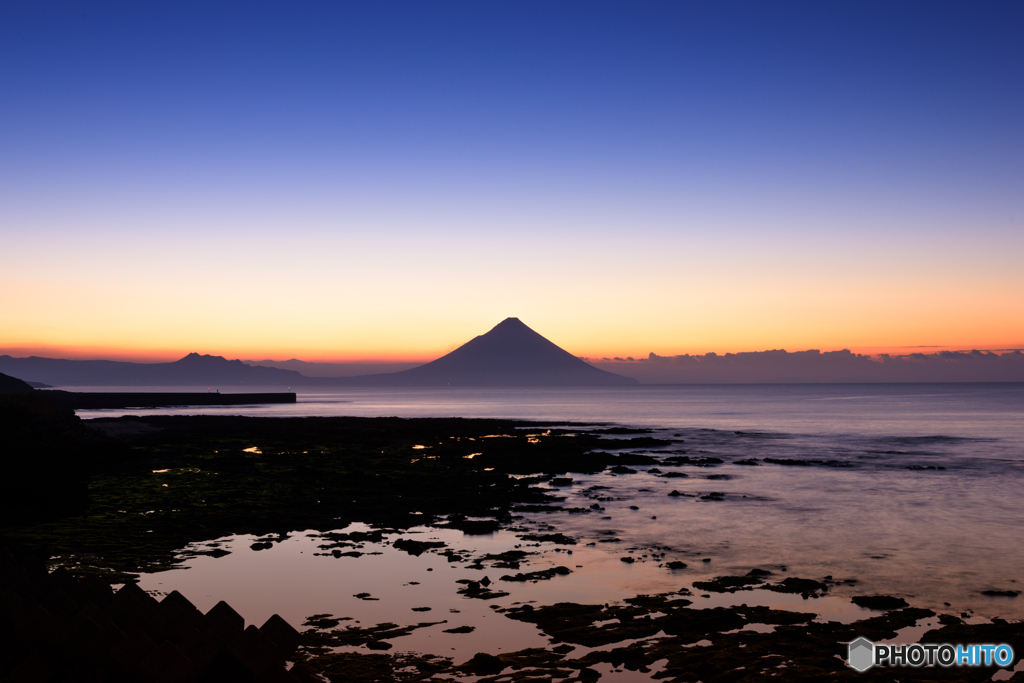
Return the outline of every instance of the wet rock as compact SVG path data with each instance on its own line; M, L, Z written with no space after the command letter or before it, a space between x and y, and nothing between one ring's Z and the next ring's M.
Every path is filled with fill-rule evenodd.
M710 475L705 478L711 480L731 480L732 476L724 474L713 474L715 475Z
M805 598L816 597L823 594L829 590L829 586L825 583L813 580L793 577L789 577L778 583L764 586L766 588L775 592L785 593L798 594Z
M495 520L455 520L442 525L436 525L443 528L452 528L460 530L467 535L485 535L494 533L500 529L500 523Z
M715 457L693 458L686 456L673 456L663 459L662 463L676 465L686 465L702 467L709 467L724 463L722 459Z
M427 550L434 548L446 547L446 544L442 542L422 541L400 538L395 541L392 545L396 549L401 550L417 557Z
M531 513L574 512L578 509L581 513L586 509L566 508L558 506L544 505L535 505L527 504L525 505L519 505L513 510L516 512Z
M710 580L693 582L694 587L702 590L723 593L733 593L739 590L751 590L754 586L758 586L764 582L763 578L756 576L720 576Z
M631 556L624 556L620 558L620 561L629 564L635 563L635 558Z
M664 473L662 478L685 478L689 476L689 475L683 472L678 472L673 471Z
M498 657L485 653L478 653L459 668L462 670L475 675L483 676L499 674L507 665L501 661Z
M273 548L273 543L268 541L266 542L256 542L250 545L250 548L255 551L258 551Z
M790 459L764 458L764 462L767 463L785 466L793 466L806 467L815 466L838 467L853 467L852 463L844 461L832 460L808 459Z
M611 467L608 471L615 474L632 474L637 472L637 470L627 467L623 465L618 465Z
M383 641L372 641L365 644L368 649L378 651L389 650L394 646L390 643Z
M875 595L871 596L854 596L851 601L858 606L874 610L883 611L888 611L902 609L909 606L905 599L887 595Z
M681 570L687 568L687 564L681 561L670 561L665 564L666 567L671 570Z
M719 492L710 492L710 493L700 496L700 500L713 501L725 501L725 493Z
M491 590L477 581L464 580L460 580L456 582L465 584L463 588L458 589L457 593L473 599L490 600L508 596L507 592L496 590Z
M444 633L457 634L463 634L470 633L475 631L475 627L466 625L462 626L443 630Z
M553 534L528 534L519 536L520 539L528 541L539 542L544 542L565 545L577 545L577 540L559 533Z
M363 593L354 594L353 597L361 600L370 601L376 601L380 599L371 597L371 594L363 592Z
M564 566L558 566L553 568L526 573L520 573L513 575L507 575L500 577L500 581L515 582L524 582L546 580L553 578L554 576L567 575L571 573L570 569Z
M499 568L518 569L522 560L533 553L520 550L511 550L500 553L485 555L474 560L475 563L480 564L484 562L491 562L491 566L495 568Z
M981 592L981 594L986 596L993 597L1016 597L1020 595L1021 591L1007 590L986 590Z
M559 487L569 486L573 483L573 479L569 477L557 477L549 480L549 485Z
M419 612L424 612L431 611L432 607L415 607L410 609L412 609L412 611Z
M326 630L336 627L342 621L352 620L349 618L336 618L329 614L318 614L310 616L304 623L303 626L309 626L317 629Z
M737 460L733 462L733 464L745 466L760 466L756 459L751 458L749 459Z
M217 547L209 550L185 551L180 554L181 557L210 556L208 557L219 558L231 554L230 551L225 550L222 548Z

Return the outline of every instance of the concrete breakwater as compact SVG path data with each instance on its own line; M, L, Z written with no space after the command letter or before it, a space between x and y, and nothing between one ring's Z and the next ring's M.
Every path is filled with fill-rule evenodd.
M288 392L222 394L218 393L150 392L70 392L59 390L44 390L45 394L61 405L75 409L102 409L147 408L178 406L213 406L296 403L296 394Z

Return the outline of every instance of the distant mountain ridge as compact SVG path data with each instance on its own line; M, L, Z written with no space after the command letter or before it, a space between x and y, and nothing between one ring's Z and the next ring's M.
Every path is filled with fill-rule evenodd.
M379 362L356 362L340 363L303 361L294 358L285 361L265 360L242 360L249 365L271 367L296 371L309 378L341 377L398 372L424 364L420 362L397 362L393 363Z
M246 365L239 360L228 360L223 357L190 353L181 359L166 363L141 363L100 360L71 360L36 357L16 358L6 355L0 356L0 372L29 381L56 386L196 386L210 385L229 386L299 386L313 384L324 384L322 380L306 377L295 371Z
M637 380L599 369L574 356L531 329L517 318L507 318L485 334L476 337L452 352L432 362L400 372L336 379L340 384L365 386L589 386L638 384Z

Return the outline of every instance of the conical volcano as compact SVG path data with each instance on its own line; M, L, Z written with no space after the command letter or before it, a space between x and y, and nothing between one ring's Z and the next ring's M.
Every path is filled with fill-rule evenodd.
M637 384L636 380L595 368L564 350L534 331L516 318L507 318L485 334L475 338L445 356L424 365L400 372L347 378L346 384L389 386L583 386Z

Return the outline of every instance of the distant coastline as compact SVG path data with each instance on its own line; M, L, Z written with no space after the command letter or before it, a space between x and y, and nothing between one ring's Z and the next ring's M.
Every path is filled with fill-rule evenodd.
M883 357L879 360L846 351L820 353L815 351L795 352L769 351L736 354L664 357L657 356L631 361L587 360L593 367L647 384L805 384L1024 382L1024 355L1019 351L997 354L989 352L950 352ZM36 388L84 386L244 386L307 387L352 386L361 384L360 377L405 371L421 365L410 363L382 364L343 364L302 362L306 373L286 368L294 362L228 360L221 356L208 356L205 367L184 367L189 356L175 363L143 363L101 360L71 360L37 357L18 358L0 354L0 373L20 378Z

